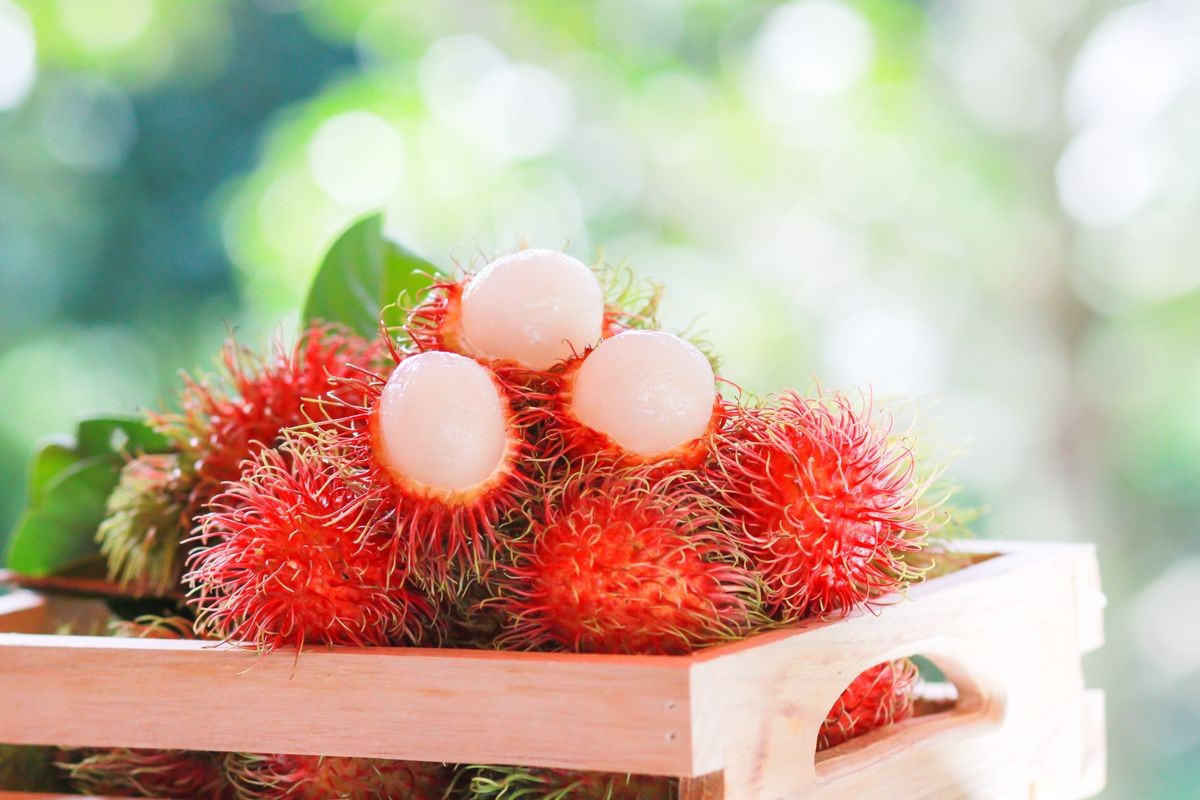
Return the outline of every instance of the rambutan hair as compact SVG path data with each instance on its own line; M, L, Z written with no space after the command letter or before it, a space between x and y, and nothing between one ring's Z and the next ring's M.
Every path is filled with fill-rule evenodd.
M460 768L455 778L455 788L462 788L464 800L591 800L674 800L677 796L678 780L674 778L545 768L472 765Z
M441 280L433 283L425 289L407 315L404 327L408 337L418 351L447 351L470 356L462 340L462 297L471 276L466 275L458 280Z
M358 490L347 484L337 470L311 452L289 445L285 451L263 450L254 469L212 501L211 511L201 518L201 533L194 539L201 547L190 555L185 580L193 587L187 601L197 613L196 629L203 637L243 641L268 651L284 645L301 649L306 643L385 646L406 638L426 609L425 600L408 585L395 564L384 534L371 527L371 515Z
M719 511L683 471L664 476L642 468L617 469L595 463L547 490L544 496L527 507L529 534L509 542L508 562L499 577L499 604L511 618L500 644L518 649L561 649L586 652L676 654L744 635L755 617L759 586L740 562L736 548L719 527Z
M817 747L818 751L834 747L863 734L909 718L913 715L916 689L920 680L918 666L910 659L904 658L875 665L856 677L836 701L830 710L819 731Z
M451 778L450 771L444 764L362 758L232 753L226 758L225 768L233 787L235 800L275 800L282 797L291 800L331 800L335 798L354 800L443 800Z
M62 751L56 765L64 777L80 794L128 797L190 798L196 800L224 800L231 797L221 768L222 754L198 751L118 748Z
M920 548L923 538L943 521L933 505L922 501L933 477L922 475L910 440L892 434L890 419L873 415L869 399L857 406L842 394L807 399L789 391L758 407L739 409L735 422L719 441L713 466L708 471L713 492L726 505L731 529L765 584L768 608L787 623L811 615L838 615L902 587L920 575L904 558Z
M357 369L353 376L341 379L325 403L332 411L329 424L321 429L311 443L330 463L336 464L344 480L358 488L360 506L373 512L369 528L389 538L396 562L407 566L415 580L442 585L460 565L473 566L483 561L496 542L498 527L535 489L527 468L531 453L525 430L529 416L514 410L523 394L522 388L503 379L502 374L486 367L503 404L507 430L506 444L497 468L484 482L463 490L445 490L419 483L392 469L381 455L380 404L391 369L417 354L401 350L389 341L393 364L386 370Z
M348 376L355 368L377 364L381 353L379 343L356 335L337 325L312 323L292 346L277 340L261 356L230 338L221 353L222 375L193 377L185 374L179 414L151 415L153 425L176 442L182 453L194 463L193 510L198 510L227 482L241 477L244 462L251 460L262 450L278 446L283 430L325 419L318 399L331 389L338 378Z

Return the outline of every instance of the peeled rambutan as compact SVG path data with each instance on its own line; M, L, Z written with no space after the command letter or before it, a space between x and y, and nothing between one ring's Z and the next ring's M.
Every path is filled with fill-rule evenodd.
M266 651L282 646L301 648L308 643L388 646L407 635L424 609L424 600L408 586L396 569L384 535L369 526L370 513L357 490L346 483L336 470L313 454L292 447L285 452L270 449L261 453L256 467L212 501L210 512L201 518L200 546L189 558L186 580L193 588L188 601L197 613L196 630L205 637L249 642Z
M913 716L915 693L920 678L917 665L910 659L904 658L875 665L856 677L835 702L820 729L817 750L824 750L871 731Z
M500 605L512 618L501 643L519 649L551 648L586 652L676 654L744 634L754 614L757 586L740 562L736 550L718 527L718 510L681 472L664 477L642 468L611 469L596 464L548 490L542 498L528 507L529 535L510 541L510 559L499 582Z
M118 797L185 798L192 800L223 800L230 796L221 766L222 754L196 751L113 748L64 751L56 764L68 782L81 794Z
M677 779L663 777L539 768L494 766L469 766L461 769L456 777L455 785L464 787L465 800L674 800L677 796Z
M313 323L291 347L277 341L266 354L259 356L231 339L222 350L223 375L218 377L186 377L181 397L181 413L151 417L156 427L177 442L181 451L194 463L193 510L197 510L227 482L241 477L243 463L263 449L277 446L283 430L326 418L319 399L331 389L337 379L349 376L356 368L371 366L381 357L378 343L355 335L338 326Z
M454 282L436 283L410 315L407 326L410 337L420 350L446 350L486 361L510 361L530 370L545 370L596 343L601 338L605 311L603 291L595 274L575 258L554 250L526 249L497 258L478 273Z
M904 557L919 548L924 535L938 525L940 518L922 499L929 482L921 474L910 442L892 435L888 421L873 418L869 402L859 408L843 395L807 399L789 391L763 407L741 410L734 424L722 436L711 472L713 492L728 507L731 528L765 584L768 607L786 622L809 616L844 613L881 595L898 589L917 576Z
M184 554L180 544L191 526L188 510L191 481L184 474L179 456L174 454L145 454L132 459L123 467L118 484L108 498L105 518L98 528L96 538L107 561L109 579L127 587L133 587L137 593L164 594L177 587L183 566Z
M500 520L518 506L529 490L530 481L524 470L527 446L521 424L511 405L515 390L500 380L494 372L468 357L439 351L405 354L393 351L397 364L389 375L364 371L350 382L361 399L357 405L342 404L336 412L340 419L321 433L316 445L341 471L347 481L362 488L362 502L376 510L373 527L390 529L392 544L416 578L444 581L456 566L478 564L494 541Z
M542 448L550 457L598 455L622 463L669 463L692 467L700 465L708 455L725 416L725 403L717 394L714 374L707 358L693 345L675 335L659 331L628 330L609 338L583 356L570 362L556 379L556 388L542 410Z
M234 800L339 800L443 800L450 782L450 771L445 765L434 763L304 755L268 755L233 753L226 758L226 771L234 788Z

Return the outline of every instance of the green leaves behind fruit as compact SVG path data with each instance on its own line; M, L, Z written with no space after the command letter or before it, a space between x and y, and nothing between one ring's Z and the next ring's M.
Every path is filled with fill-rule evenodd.
M438 271L434 265L383 237L383 216L372 215L355 222L334 242L319 268L304 305L303 316L305 323L317 320L342 323L361 335L371 337L378 333L381 315L403 295L412 296L429 285ZM385 320L389 326L401 323L401 318Z
M17 572L34 576L50 575L87 563L100 555L94 534L105 515L105 506L128 456L140 453L164 453L171 449L168 441L136 417L104 416L85 420L78 425L75 437L60 437L49 441L35 454L30 468L26 507L14 528L7 556L7 566Z

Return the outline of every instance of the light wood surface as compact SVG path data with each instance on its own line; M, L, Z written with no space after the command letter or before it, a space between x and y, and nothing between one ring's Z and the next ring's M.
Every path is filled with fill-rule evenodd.
M330 649L262 656L210 643L0 634L0 742L312 753L475 763L506 763L682 776L682 800L815 800L878 797L1066 800L1090 796L1102 789L1104 773L1103 697L1084 688L1080 654L1101 644L1103 602L1091 546L987 544L1004 554L913 588L907 598L878 610L758 636L686 657L633 657L398 649ZM829 707L854 676L877 662L915 653L928 656L955 682L961 698L952 710L891 726L815 757L816 733ZM0 608L0 629L15 630L10 620L33 618Z

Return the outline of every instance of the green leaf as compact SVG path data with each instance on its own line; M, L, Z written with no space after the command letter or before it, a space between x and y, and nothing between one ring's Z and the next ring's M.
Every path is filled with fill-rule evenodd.
M438 271L434 265L383 237L383 215L372 215L355 222L334 242L319 268L304 305L303 317L306 322L317 320L340 323L365 336L373 336L378 332L380 319L384 308L394 303L403 295L412 296L429 285ZM400 320L389 320L390 325Z
M14 527L6 564L16 572L38 576L57 573L96 557L100 553L95 538L96 529L104 517L107 499L118 481L120 470L127 456L145 452L164 452L170 449L168 441L136 417L106 416L86 419L78 425L76 438L60 437L47 441L32 459L29 475L28 505Z

